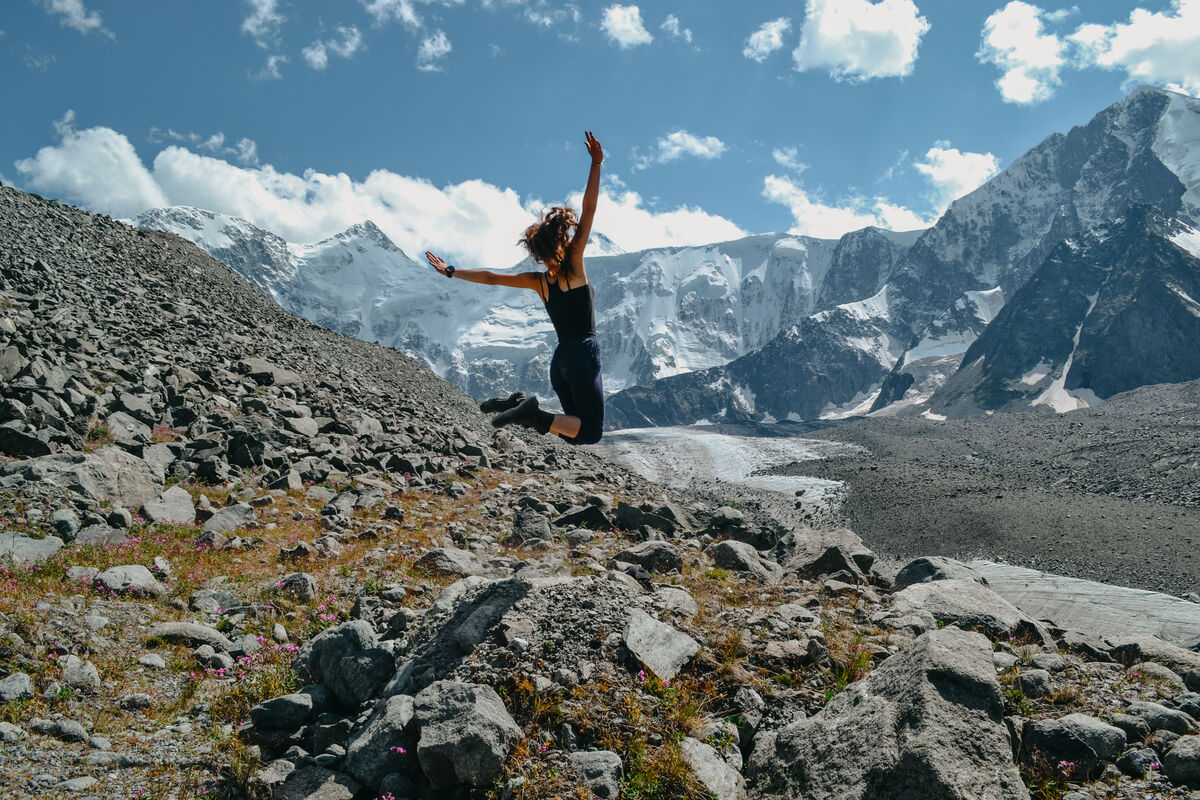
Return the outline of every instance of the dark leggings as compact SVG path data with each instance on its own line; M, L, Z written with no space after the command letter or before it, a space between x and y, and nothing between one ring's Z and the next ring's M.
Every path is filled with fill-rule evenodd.
M565 415L578 417L581 422L580 430L575 437L560 436L567 442L578 445L595 443L601 440L604 415L604 402L597 340L593 335L580 339L561 341L556 348L550 364L551 385L559 397Z

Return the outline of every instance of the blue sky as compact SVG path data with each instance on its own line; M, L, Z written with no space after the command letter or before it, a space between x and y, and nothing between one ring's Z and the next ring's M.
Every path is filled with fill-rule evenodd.
M1080 124L1142 82L1200 93L1200 0L1091 0L1083 4L934 0L752 0L742 3L564 3L557 0L292 0L8 0L0 14L0 181L123 217L155 205L186 204L243 216L294 241L312 241L371 217L412 256L428 245L470 265L508 266L521 256L511 243L540 207L578 195L587 173L582 131L593 130L606 148L605 193L595 226L627 249L722 240L742 234L787 230L830 237L867 224L907 229L930 224L953 198L975 187L1049 134Z

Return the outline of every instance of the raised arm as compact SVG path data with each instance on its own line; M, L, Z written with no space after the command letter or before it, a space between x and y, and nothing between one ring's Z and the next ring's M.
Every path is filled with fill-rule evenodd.
M454 279L459 279L486 285L498 285L530 289L540 293L540 273L536 272L512 273L498 272L490 270L478 270L457 268L447 264L445 260L430 251L426 251L425 256L432 267L441 274Z
M581 214L576 228L576 232L570 246L572 258L581 259L589 237L598 200L600 175L603 156L601 145L590 131L586 131L586 146L591 159L591 166L582 202Z

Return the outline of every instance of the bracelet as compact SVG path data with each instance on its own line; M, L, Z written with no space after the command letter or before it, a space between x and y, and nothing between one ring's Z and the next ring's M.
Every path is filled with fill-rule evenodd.
M455 266L451 265L447 265L446 269L446 273L445 273L448 278L453 278L454 273L456 270Z

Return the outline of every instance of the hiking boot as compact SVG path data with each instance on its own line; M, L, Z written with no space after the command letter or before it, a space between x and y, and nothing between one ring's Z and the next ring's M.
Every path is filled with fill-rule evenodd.
M526 398L526 394L522 391L518 391L505 398L497 397L487 399L479 404L480 410L485 413L496 413L506 411L515 407Z
M529 397L512 408L493 417L491 421L494 427L502 427L514 424L535 430L540 433L548 433L554 418L552 414L540 409L536 397Z

